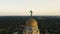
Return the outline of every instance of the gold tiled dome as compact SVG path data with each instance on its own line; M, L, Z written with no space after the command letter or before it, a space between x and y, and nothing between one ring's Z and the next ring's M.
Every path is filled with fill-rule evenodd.
M29 18L26 22L26 26L33 26L31 27L37 26L37 21L35 19L31 18L30 20Z

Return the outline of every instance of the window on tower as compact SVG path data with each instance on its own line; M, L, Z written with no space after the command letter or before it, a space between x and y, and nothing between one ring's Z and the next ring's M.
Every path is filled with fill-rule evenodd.
M29 27L29 31L33 30L32 29L32 27Z

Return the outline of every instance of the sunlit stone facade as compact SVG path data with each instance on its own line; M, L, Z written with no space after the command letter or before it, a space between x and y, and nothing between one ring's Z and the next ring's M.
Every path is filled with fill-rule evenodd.
M23 34L40 34L40 30L39 32L37 21L35 19L31 18L32 19L28 19L26 22L26 26L24 30L23 29Z

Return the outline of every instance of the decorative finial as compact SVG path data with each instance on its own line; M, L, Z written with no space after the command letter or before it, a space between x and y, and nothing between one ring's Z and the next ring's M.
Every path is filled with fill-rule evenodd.
M32 10L30 10L31 14L30 14L32 18L32 12L33 14Z

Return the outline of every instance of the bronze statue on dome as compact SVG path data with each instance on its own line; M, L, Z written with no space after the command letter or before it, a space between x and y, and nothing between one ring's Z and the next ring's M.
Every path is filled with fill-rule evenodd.
M30 11L31 15L30 13L31 17L32 19L32 13L33 13L31 9Z

